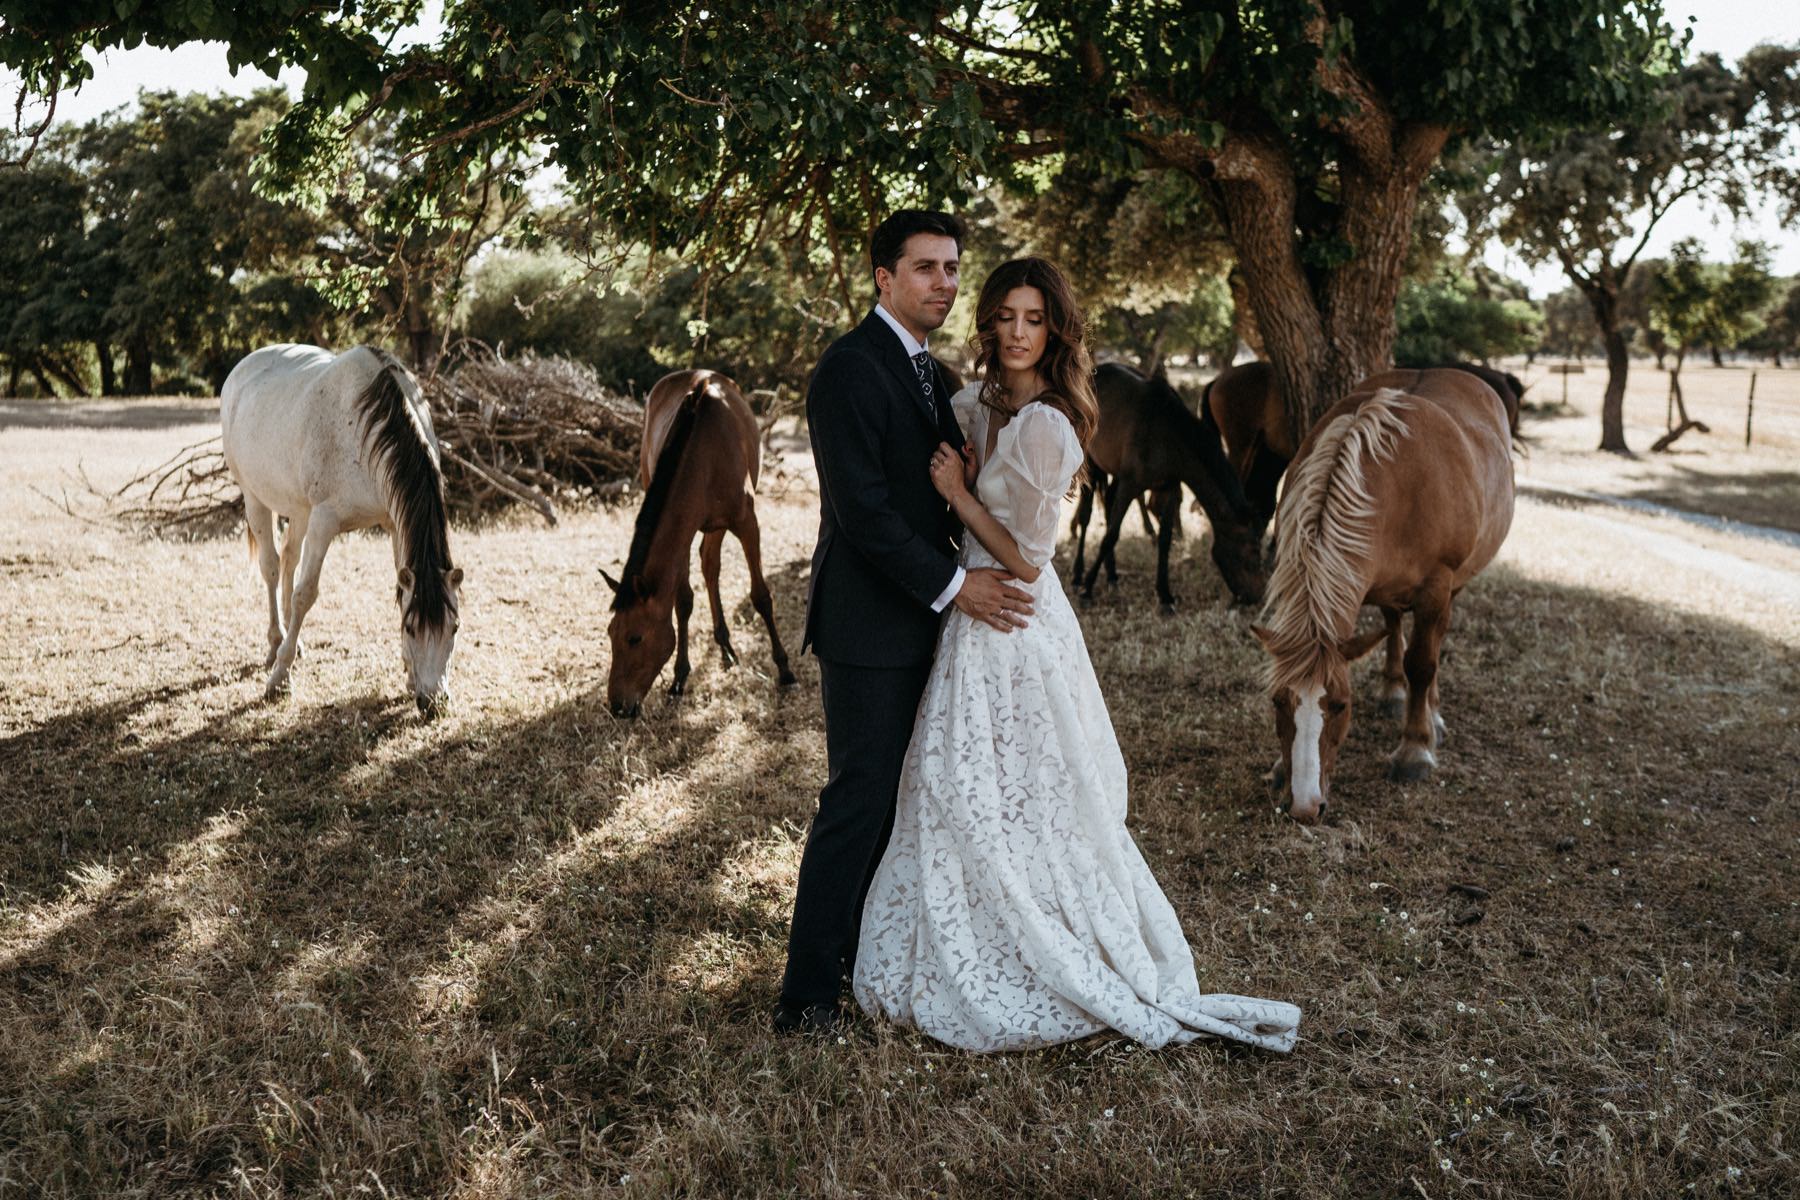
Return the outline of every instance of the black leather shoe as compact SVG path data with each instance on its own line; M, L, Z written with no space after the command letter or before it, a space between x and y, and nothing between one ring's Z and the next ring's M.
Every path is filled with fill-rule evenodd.
M782 1002L775 1007L772 1017L772 1027L776 1034L801 1034L822 1035L835 1034L841 1032L842 1018L835 1005L819 1004L803 1006Z

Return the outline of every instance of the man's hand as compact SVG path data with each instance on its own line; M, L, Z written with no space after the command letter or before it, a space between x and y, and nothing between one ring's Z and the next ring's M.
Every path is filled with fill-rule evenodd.
M1009 573L991 568L977 568L966 571L963 585L952 601L956 608L972 618L983 622L1002 632L1024 627L1028 624L1023 618L1034 613L1030 594L1010 585L1016 578Z

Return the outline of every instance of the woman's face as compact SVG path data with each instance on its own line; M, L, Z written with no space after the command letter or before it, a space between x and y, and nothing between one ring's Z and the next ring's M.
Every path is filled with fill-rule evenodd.
M1023 371L1033 369L1043 357L1049 337L1046 302L1041 290L1031 286L1020 286L1009 291L997 309L993 324L1000 364L1006 371Z

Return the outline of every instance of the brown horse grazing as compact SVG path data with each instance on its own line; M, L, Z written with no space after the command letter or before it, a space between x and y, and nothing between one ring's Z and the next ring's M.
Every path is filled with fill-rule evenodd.
M1291 428L1275 369L1267 362L1255 361L1228 367L1207 384L1202 394L1202 417L1217 430L1246 495L1254 530L1259 537L1275 513L1277 488L1301 440ZM1474 375L1494 390L1505 406L1512 435L1517 438L1520 408L1525 387L1514 375L1463 361L1431 369L1454 369Z
M1328 801L1332 769L1352 720L1349 663L1397 630L1404 612L1414 616L1404 664L1408 695L1402 739L1391 760L1389 777L1406 782L1429 777L1444 728L1438 709L1437 664L1455 596L1496 554L1510 526L1514 501L1510 430L1504 406L1493 390L1469 373L1453 370L1391 371L1373 376L1327 412L1297 451L1278 515L1277 556L1268 605L1269 626L1255 631L1272 658L1271 692L1281 753L1272 778L1290 788L1289 814L1306 823L1317 819ZM1361 634L1354 631L1363 604L1379 606L1387 626Z
M1147 378L1121 363L1106 363L1095 371L1095 389L1100 411L1098 427L1088 447L1090 478L1076 512L1077 578L1083 597L1089 598L1103 564L1116 580L1112 557L1130 505L1149 490L1159 519L1157 591L1165 612L1176 605L1168 579L1168 556L1179 512L1182 484L1193 491L1213 528L1212 558L1233 595L1243 604L1260 601L1266 582L1258 536L1251 531L1242 489L1225 456L1217 434L1191 413L1163 375ZM1087 525L1095 492L1104 496L1107 528L1091 568L1081 577Z
M736 664L718 589L723 539L727 531L737 537L745 553L751 578L751 601L768 629L780 686L796 683L777 631L770 592L763 575L754 494L760 475L760 435L752 412L733 381L716 371L690 370L668 374L652 388L645 405L639 476L646 492L621 580L602 574L615 593L608 633L612 651L607 701L616 717L637 717L644 698L672 652L677 654L671 695L682 695L689 674L688 625L694 598L688 575L694 535L701 534L701 565L711 607L714 635L726 668ZM669 628L672 608L678 629Z

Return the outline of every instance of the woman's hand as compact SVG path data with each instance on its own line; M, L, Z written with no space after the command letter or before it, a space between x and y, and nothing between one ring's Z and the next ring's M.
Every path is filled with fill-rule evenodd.
M947 443L940 443L930 461L930 475L935 488L945 500L953 504L968 491L969 464L966 458Z

